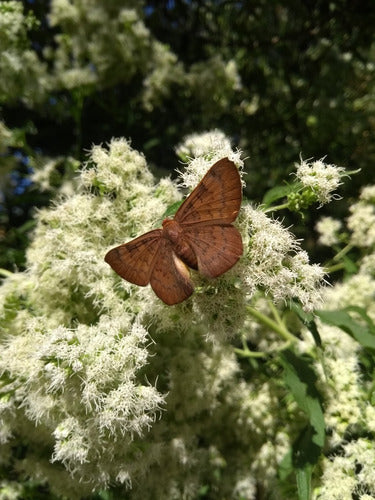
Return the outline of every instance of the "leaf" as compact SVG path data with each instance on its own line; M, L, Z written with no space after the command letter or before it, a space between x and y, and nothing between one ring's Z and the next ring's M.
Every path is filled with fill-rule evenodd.
M358 270L358 266L357 265L351 258L347 256L343 256L342 258L342 262L344 266L345 270L348 275L356 274Z
M338 327L347 333L365 348L375 349L375 328L372 322L363 309L353 306L344 310L340 310L324 311L326 310L317 311L316 313L323 322L330 325ZM348 312L346 312L351 310L357 312L366 321L367 325L365 325L352 318Z
M306 313L302 308L297 302L292 301L290 305L291 305L291 309L295 312L304 325L309 330L313 337L317 347L321 347L322 343L321 339L314 317L313 313Z
M319 458L325 441L325 426L324 417L320 401L320 396L315 386L316 380L316 375L311 365L312 360L306 357L299 357L290 351L286 351L281 355L281 360L284 370L284 379L299 407L301 408L308 418L307 424L293 444L292 449L292 463L295 469L298 493L299 500L309 500L311 493L311 477L313 469ZM288 462L288 458L286 455L282 463L284 470L281 472L286 473Z
M284 370L284 381L291 391L299 407L305 412L309 419L310 424L314 431L311 440L319 447L324 446L325 432L325 428L324 417L320 401L320 396L315 386L317 377L311 365L311 359L304 357L299 357L290 351L285 351L282 355L281 360ZM313 463L315 463L315 457L313 457Z
M352 305L345 308L346 311L352 311L356 313L361 316L364 321L366 322L369 329L371 333L375 335L375 325L373 321L365 309L358 306L356 306Z
M285 198L292 192L297 191L302 185L299 183L295 183L291 185L289 184L276 186L272 188L266 192L263 198L262 203L267 207L272 203L283 198Z
M169 206L164 213L162 218L164 219L171 216L175 215L176 212L183 202L183 200L179 201L178 201Z
M296 478L297 482L298 496L300 500L310 500L311 496L311 483L312 467L307 466L306 468L296 470Z

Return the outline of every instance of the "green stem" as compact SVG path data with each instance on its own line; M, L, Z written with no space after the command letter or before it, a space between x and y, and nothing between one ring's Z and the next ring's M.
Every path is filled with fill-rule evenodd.
M261 323L268 327L280 335L284 339L288 342L295 342L296 338L288 331L282 323L278 323L263 314L259 311L250 306L247 307L247 312Z
M268 208L263 210L264 213L272 212L285 209L286 208L288 208L289 204L288 202L286 203L274 206L272 206Z
M277 323L278 324L283 327L284 325L277 309L274 304L271 300L268 300L268 304L270 308Z
M251 358L261 358L266 357L266 353L259 351L251 351L246 347L242 349L236 348L234 348L234 352L240 356L242 357Z
M337 271L341 270L345 268L345 266L343 263L339 263L334 265L329 266L325 266L324 268L324 272L328 274L330 274Z
M334 256L332 260L337 261L339 260L350 251L353 247L353 245L349 243L347 245Z

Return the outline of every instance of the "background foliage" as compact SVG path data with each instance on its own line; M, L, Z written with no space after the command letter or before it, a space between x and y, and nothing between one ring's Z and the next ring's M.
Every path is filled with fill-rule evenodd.
M84 159L86 150L94 143L107 142L114 136L131 137L133 146L144 152L149 162L162 172L173 172L177 164L173 148L184 135L218 127L231 137L248 158L248 196L260 201L265 191L285 178L299 154L317 158L327 155L329 162L362 171L345 188L346 196L358 193L358 187L374 178L374 46L375 6L371 0L361 2L337 1L282 2L257 0L253 2L205 1L134 2L130 1L56 1L26 0L22 2L1 2L2 17L0 103L2 116L10 136L2 134L2 153L1 266L10 268L23 265L23 252L32 207L46 203L48 197L28 184L30 170L49 157L62 158L54 168L52 186L56 187L71 169L65 158ZM313 222L304 224L311 230Z

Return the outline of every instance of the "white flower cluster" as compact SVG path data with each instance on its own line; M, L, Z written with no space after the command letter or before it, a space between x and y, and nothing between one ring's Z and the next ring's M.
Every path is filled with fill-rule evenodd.
M325 163L322 159L310 162L301 159L300 164L296 164L296 176L303 186L311 189L314 193L319 203L323 205L329 202L333 199L338 199L338 195L333 193L341 183L341 179L345 173L345 169L337 166Z
M261 371L252 377L245 377L228 339L263 339L262 348L283 344L283 339L263 335L265 329L248 316L248 308L266 294L283 309L283 301L296 297L307 311L319 302L323 272L319 266L311 265L306 254L289 231L257 209L245 206L236 224L243 236L244 254L239 263L217 280L208 280L192 272L196 291L189 300L177 306L167 307L146 287L137 287L119 278L103 260L106 250L158 226L166 208L182 198L175 185L169 178L156 182L147 168L145 159L123 139L114 139L106 147L93 146L88 163L82 168L74 191L55 203L54 208L40 210L34 239L27 253L28 271L11 275L0 288L0 325L3 338L0 354L0 438L3 444L2 463L48 485L52 493L77 498L112 484L130 498L158 498L196 498L202 486L208 484L226 498L254 498L259 488L282 495L276 470L302 426L295 405L285 402L285 388ZM240 155L231 150L228 139L217 130L200 137L188 137L185 147L195 153L194 144L198 144L199 155L191 161L184 176L184 184L192 188L215 161L226 155L241 167ZM351 359L351 378L348 383L336 365L328 364L333 377L341 377L343 400L356 401L357 392L348 389L357 379L355 359ZM329 423L339 436L344 430L330 408ZM13 456L12 451L20 443L27 444L22 462ZM344 418L356 421L359 412L347 410ZM47 177L51 166L46 162L45 167Z
M195 64L186 69L169 47L155 38L146 25L142 5L133 2L111 3L94 0L85 3L80 0L50 0L48 21L56 31L53 43L44 47L43 56L48 64L41 60L28 41L28 29L36 22L31 14L25 14L22 1L0 1L0 49L2 56L0 60L0 100L10 101L21 98L29 107L44 100L48 92L64 89L71 91L75 89L105 88L122 83L128 83L137 75L142 81L139 91L139 99L145 110L152 111L171 95L171 90L178 87L184 94L187 90L199 103L204 114L217 114L219 108L226 109L233 96L242 87L235 60L225 61L216 55L203 62Z
M0 354L0 411L3 463L11 464L31 477L47 482L52 492L75 498L112 483L133 489L135 496L146 498L149 491L153 491L156 498L194 497L207 479L214 482L214 470L221 469L224 492L240 491L249 477L248 464L256 461L258 451L263 456L261 439L254 445L252 428L262 437L263 422L255 420L247 395L264 389L252 388L244 381L238 390L238 366L231 347L222 335L216 342L207 342L204 336L214 337L218 312L225 319L229 311L238 317L236 328L240 327L239 306L232 299L232 289L225 287L225 280L218 284L220 300L211 300L211 311L204 316L197 304L204 295L197 293L193 300L194 307L184 304L175 308L164 307L146 288L135 287L120 279L103 260L107 249L152 228L168 206L181 197L175 186L168 178L156 184L146 166L144 157L132 149L126 140L112 140L107 148L94 146L87 166L82 170L75 192L56 203L56 207L40 211L34 240L27 253L28 271L10 276L0 288L0 319L4 340ZM266 467L271 483L276 476L277 459L271 449L265 458L259 458L256 473L260 476ZM19 442L30 442L21 463L13 464L12 449ZM274 404L280 414L279 401L270 395L265 412ZM231 451L235 442L239 444L237 457ZM258 413L264 401L259 398Z
M363 188L360 197L359 201L351 206L350 209L351 214L348 219L348 227L351 231L351 243L356 246L363 248L374 248L375 244L375 186L368 186Z
M321 387L325 396L325 419L328 430L328 445L334 451L322 460L323 475L320 482L314 493L313 500L326 500L348 498L375 499L375 480L374 476L375 448L374 441L369 437L375 430L374 422L373 391L372 380L364 377L362 372L361 347L349 334L336 327L328 325L320 321L318 325L324 348L324 366L317 362L317 368L321 375ZM351 243L367 250L367 254L360 259L358 272L349 277L342 283L336 283L333 287L325 289L324 300L325 308L329 310L340 310L349 306L361 307L370 319L375 323L375 258L372 231L375 187L371 186L363 189L359 201L350 207L351 214L348 220L348 227L352 230ZM355 320L361 322L360 315L352 313Z
M31 14L25 15L22 2L12 0L10 1L0 1L0 51L1 55L0 60L0 101L12 102L13 100L22 99L27 105L43 100L46 91L49 86L46 66L40 61L35 51L31 49L31 45L27 41L27 33L35 21Z
M312 310L319 305L321 301L320 286L324 280L324 269L317 264L310 264L307 253L301 250L299 243L295 239L292 233L282 226L280 222L272 219L259 210L246 206L243 211L243 224L248 227L249 239L246 266L243 271L245 281L251 296L258 288L262 289L277 302L294 298L298 299L306 310Z
M320 244L331 247L339 242L339 234L342 228L342 223L338 220L328 216L324 216L316 223L316 229L319 234L319 240Z
M185 137L183 143L182 143L176 147L176 153L181 159L203 156L210 156L215 152L221 152L225 156L232 153L232 149L230 141L222 131L218 129L215 129L204 133L196 134L191 134Z
M162 103L164 98L169 96L172 85L182 85L185 80L185 74L182 63L178 62L177 56L169 50L167 46L156 41L154 42L154 58L151 62L152 68L144 80L143 85L142 99L143 105L146 110L151 111Z
M179 172L181 177L183 186L191 190L197 185L207 171L214 163L222 158L227 157L237 165L241 169L243 165L240 152L234 152L229 139L225 135L222 131L215 129L213 130L199 134L192 134L185 137L183 142L177 146L176 151L177 155L185 159L190 158L189 163L183 171Z
M226 109L234 93L241 88L241 81L236 62L234 60L224 61L220 55L216 55L206 60L193 64L187 77L187 84L192 90L193 94L201 103L203 113L208 115L217 113L218 107L222 109Z

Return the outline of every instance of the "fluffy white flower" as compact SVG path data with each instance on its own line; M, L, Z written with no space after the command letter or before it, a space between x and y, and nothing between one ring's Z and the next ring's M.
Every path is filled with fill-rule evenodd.
M182 143L176 147L176 151L177 155L183 158L188 157L192 158L200 156L211 155L216 151L223 151L224 156L232 153L232 149L230 141L223 132L218 129L215 129L210 131L199 134L191 134L185 137Z
M351 244L364 248L375 247L375 186L368 186L363 189L361 193L359 202L353 204L350 208L351 215L348 218L347 226L352 231L351 238Z
M227 157L237 165L241 169L243 165L241 158L241 154L239 151L235 152L232 150L230 142L222 132L218 130L214 130L201 135L195 134L186 137L184 141L177 149L177 153L183 156L193 157L189 163L180 174L183 186L191 190L196 186L212 165L222 158Z
M320 244L327 246L332 246L339 243L339 233L342 228L342 223L338 220L328 216L324 216L318 221L316 225L316 229L320 235L319 240Z
M324 163L322 159L315 161L309 162L301 159L301 163L296 165L296 176L303 186L309 188L313 191L321 205L328 203L333 199L337 198L337 195L333 194L340 184L342 184L341 179L345 173L345 169L331 164Z
M247 256L248 264L243 270L245 281L252 295L258 286L277 301L285 301L292 298L298 298L305 309L309 311L321 303L320 286L324 279L324 271L319 265L310 265L307 253L301 250L299 244L295 239L290 231L283 227L279 221L271 219L259 209L255 209L248 205L244 208L242 217L243 223L248 225L249 239Z

